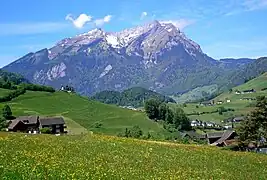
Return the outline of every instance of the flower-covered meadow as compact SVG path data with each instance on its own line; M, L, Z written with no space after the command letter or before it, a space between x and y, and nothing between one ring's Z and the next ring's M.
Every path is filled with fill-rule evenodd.
M32 135L0 133L0 179L69 179L139 179L222 179L267 179L267 156L258 154L250 153L233 152L219 149L214 147L191 145L182 145L130 139L96 135L59 136L43 135Z

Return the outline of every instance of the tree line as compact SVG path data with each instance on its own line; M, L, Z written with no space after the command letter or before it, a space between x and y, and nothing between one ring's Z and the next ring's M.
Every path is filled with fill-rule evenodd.
M49 92L53 92L51 93L55 92L55 89L52 87L40 85L32 84L21 83L23 84L20 84L20 87L24 88L25 90L34 91L38 91Z
M170 131L171 132L187 130L191 130L191 125L189 119L185 113L182 109L178 107L170 108L167 104L156 99L150 99L146 101L145 102L145 111L149 119L157 121L163 121L164 123L164 128Z
M92 99L108 104L115 104L121 106L127 106L140 107L144 106L144 101L149 99L152 98L158 99L163 102L171 102L176 103L175 100L167 96L165 96L156 92L140 87L133 87L122 92L114 91L110 91L108 90L97 93L92 97Z
M2 97L0 97L0 102L5 102L10 101L15 98L21 95L26 93L26 89L22 88L18 88L20 89L17 89L13 91L10 92Z

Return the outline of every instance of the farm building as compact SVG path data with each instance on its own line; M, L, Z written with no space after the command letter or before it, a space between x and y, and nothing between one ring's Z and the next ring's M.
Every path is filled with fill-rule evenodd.
M64 133L65 123L64 119L61 117L49 117L29 116L21 116L23 117L19 117L14 120L9 121L8 130L9 131L18 132L24 132L35 133L40 133L40 129L45 128L49 128L53 134L62 133Z

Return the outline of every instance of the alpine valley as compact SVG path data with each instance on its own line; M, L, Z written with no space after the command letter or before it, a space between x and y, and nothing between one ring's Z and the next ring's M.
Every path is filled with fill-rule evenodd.
M90 96L98 92L106 90L121 91L133 87L142 87L168 95L175 95L179 101L180 94L184 96L189 93L194 94L190 97L199 98L207 97L220 91L228 89L244 82L245 80L258 75L267 70L267 60L263 58L257 60L247 59L231 59L215 60L203 52L198 44L190 39L173 24L154 21L147 24L118 32L106 32L100 28L94 29L86 33L78 35L74 37L61 40L51 48L43 49L37 52L28 54L3 68L3 70L20 74L33 83L52 86L58 88L67 84L73 86L79 94ZM258 69L256 65L260 65L263 69L256 71L251 69ZM251 70L251 74L246 72Z

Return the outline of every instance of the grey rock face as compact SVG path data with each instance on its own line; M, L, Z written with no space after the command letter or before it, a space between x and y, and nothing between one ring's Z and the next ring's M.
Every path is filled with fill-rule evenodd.
M166 24L155 21L151 23L114 33L105 32L101 29L95 29L88 32L71 38L67 38L60 41L54 46L48 49L44 49L34 53L30 53L5 67L4 69L12 72L16 72L21 74L34 83L50 85L58 88L62 85L73 85L79 93L86 95L91 95L97 92L105 90L113 90L120 91L135 86L140 86L161 92L170 94L182 92L201 86L212 84L220 79L224 71L218 67L218 61L214 60L203 53L199 45L186 37L183 33L172 24Z

